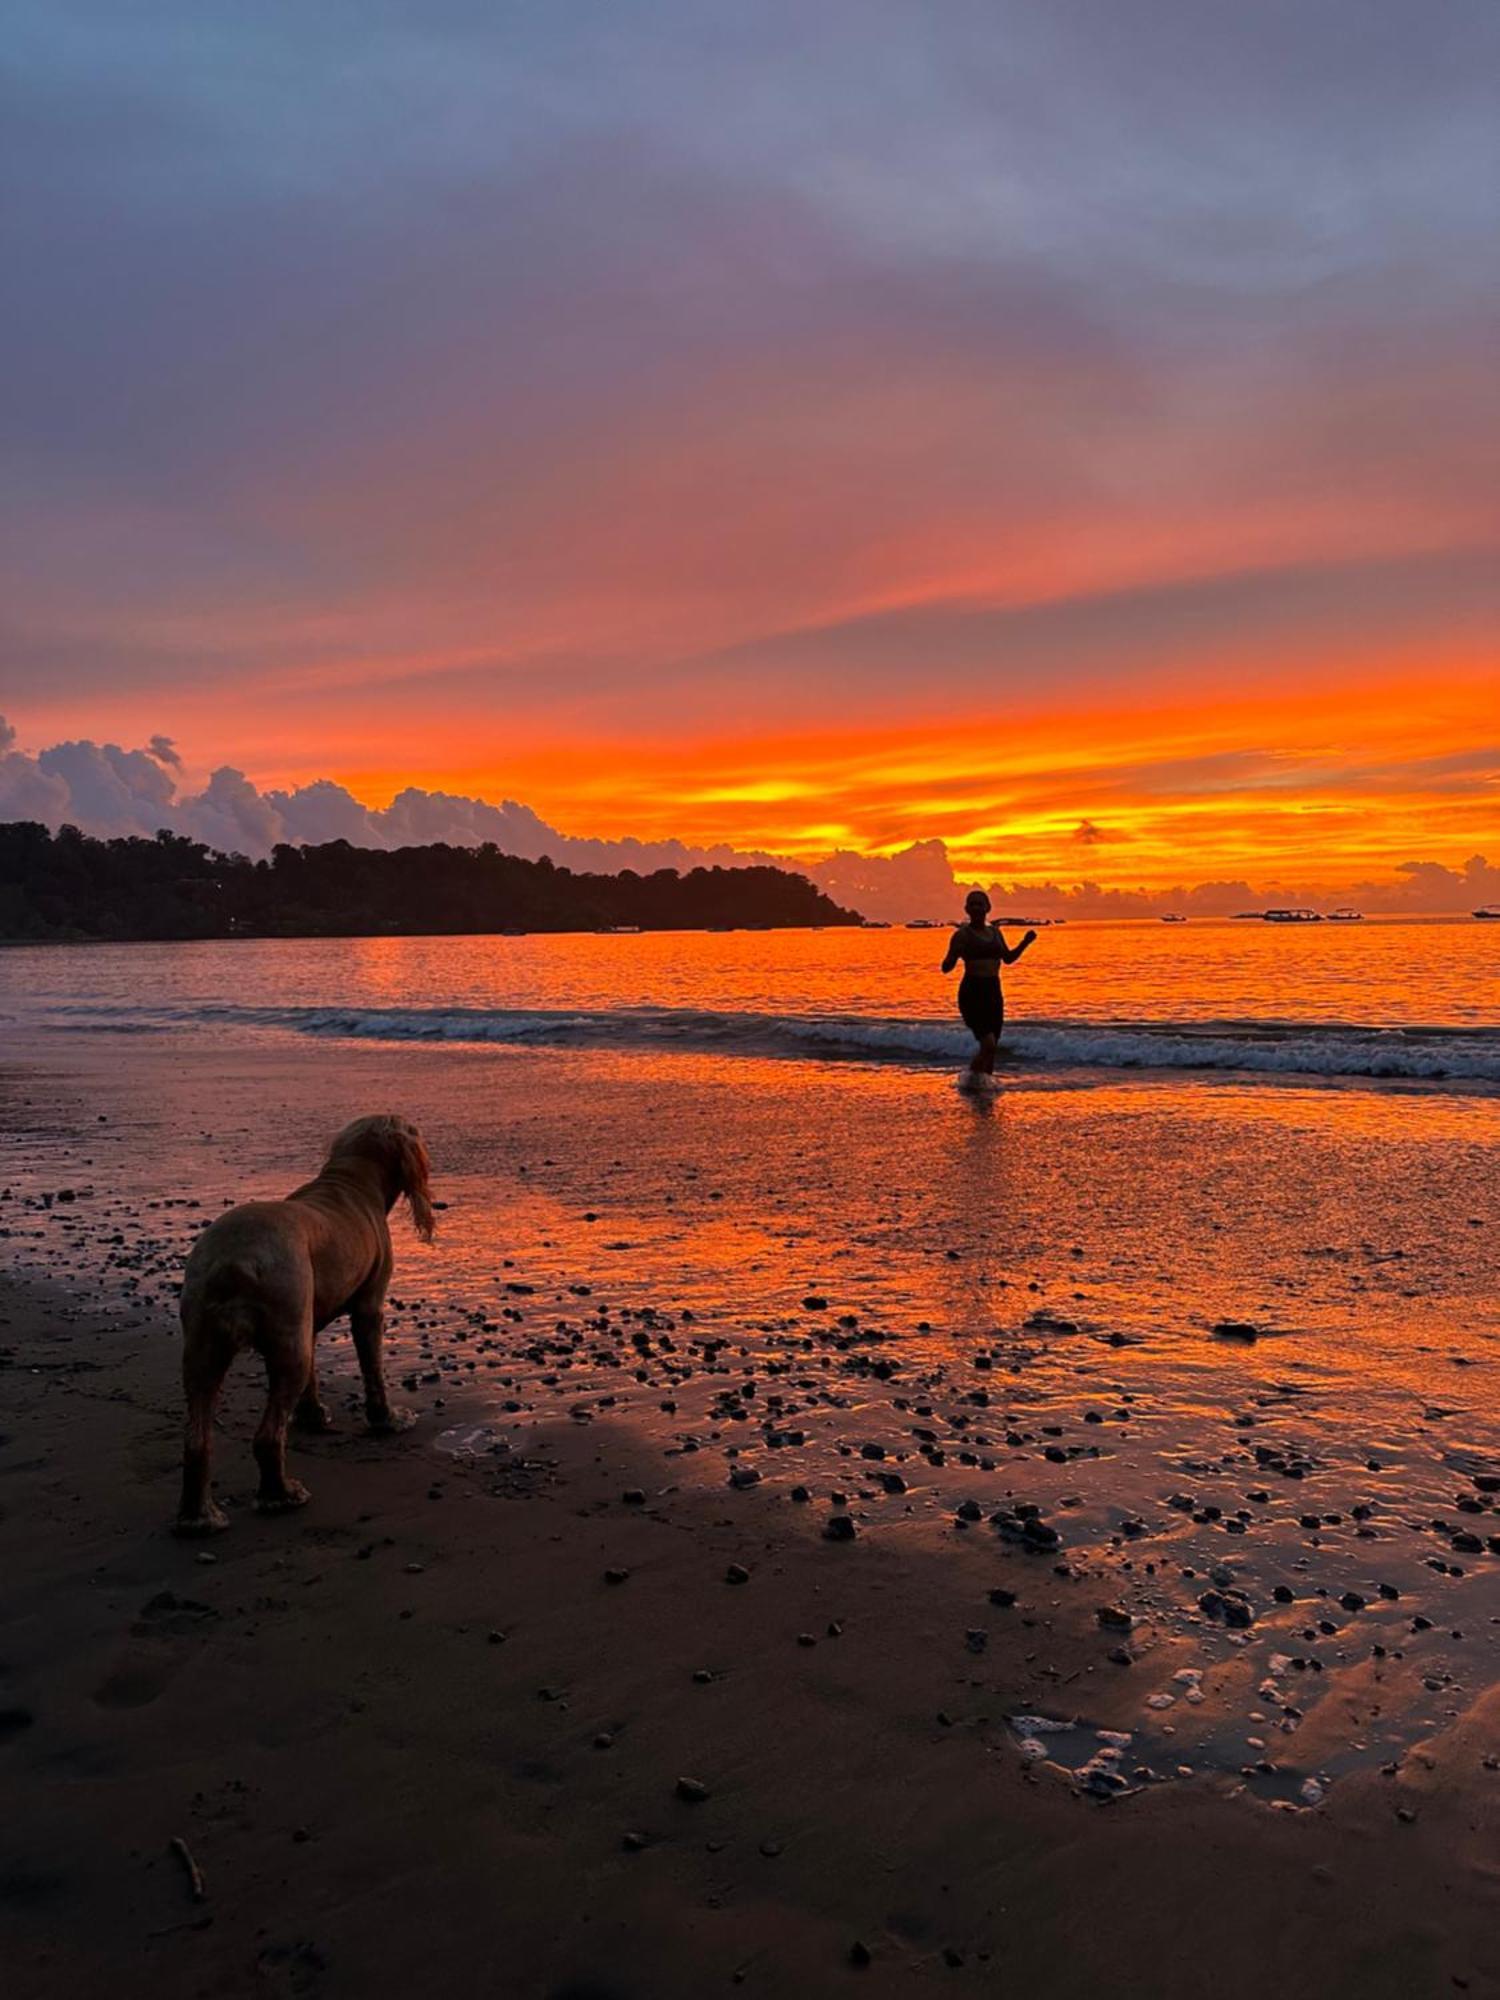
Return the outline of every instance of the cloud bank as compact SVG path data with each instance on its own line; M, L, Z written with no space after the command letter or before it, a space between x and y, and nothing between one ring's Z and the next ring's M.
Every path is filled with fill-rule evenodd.
M279 843L312 844L338 840L381 849L442 842L464 847L492 842L504 852L588 872L776 864L807 875L835 899L872 917L892 921L956 915L969 883L959 880L942 839L919 840L889 855L840 850L811 862L730 846L576 836L559 831L527 805L407 786L384 808L369 807L335 781L324 778L290 790L260 788L245 773L227 765L214 770L200 792L181 788L182 759L172 738L156 733L142 750L82 738L30 753L19 748L16 729L0 715L0 821L35 819L55 829L69 823L96 837L152 836L163 828L221 850L263 858ZM1500 902L1500 868L1477 853L1457 864L1417 857L1400 865L1393 881L1337 885L1219 879L1162 890L1107 888L1091 881L997 881L987 884L1001 914L1074 919L1150 917L1171 909L1189 915L1222 915L1271 903L1353 901L1374 913L1444 913ZM1086 848L1101 836L1085 819L1074 837Z

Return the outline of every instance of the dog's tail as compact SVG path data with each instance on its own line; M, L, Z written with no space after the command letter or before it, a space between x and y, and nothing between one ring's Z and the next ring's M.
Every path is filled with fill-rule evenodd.
M217 1265L201 1288L183 1294L182 1319L186 1348L214 1358L225 1368L236 1354L258 1344L262 1323L261 1305L255 1290L255 1273L246 1266L229 1263Z

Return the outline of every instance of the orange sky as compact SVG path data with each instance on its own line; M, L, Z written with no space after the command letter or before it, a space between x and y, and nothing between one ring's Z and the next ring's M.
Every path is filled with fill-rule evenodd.
M881 731L846 728L803 735L613 745L629 761L626 784L606 743L560 755L550 746L514 751L500 768L469 756L462 741L430 768L368 766L334 773L365 801L382 805L406 783L488 797L522 796L553 823L581 833L721 842L812 859L840 846L879 854L934 835L945 840L960 874L1156 886L1220 877L1354 881L1382 875L1410 858L1500 850L1499 754L1471 762L1496 729L1496 687L1485 663L1397 664L1381 679L1283 692L1274 704L1224 695L1077 713L1049 709L983 718L974 735L951 733L934 720Z

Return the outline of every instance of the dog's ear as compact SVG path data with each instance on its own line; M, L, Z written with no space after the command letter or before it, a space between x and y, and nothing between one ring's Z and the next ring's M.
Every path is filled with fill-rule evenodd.
M415 1128L403 1124L393 1136L401 1188L407 1199L414 1224L420 1237L427 1242L432 1239L435 1222L430 1190L430 1162L426 1148Z

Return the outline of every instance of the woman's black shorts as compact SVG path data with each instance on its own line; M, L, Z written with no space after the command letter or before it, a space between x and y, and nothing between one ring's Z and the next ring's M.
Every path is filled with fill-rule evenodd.
M1003 1032L1004 1016L1003 992L999 978L967 975L961 980L958 992L958 1005L963 1021L978 1041L991 1034L998 1036Z

